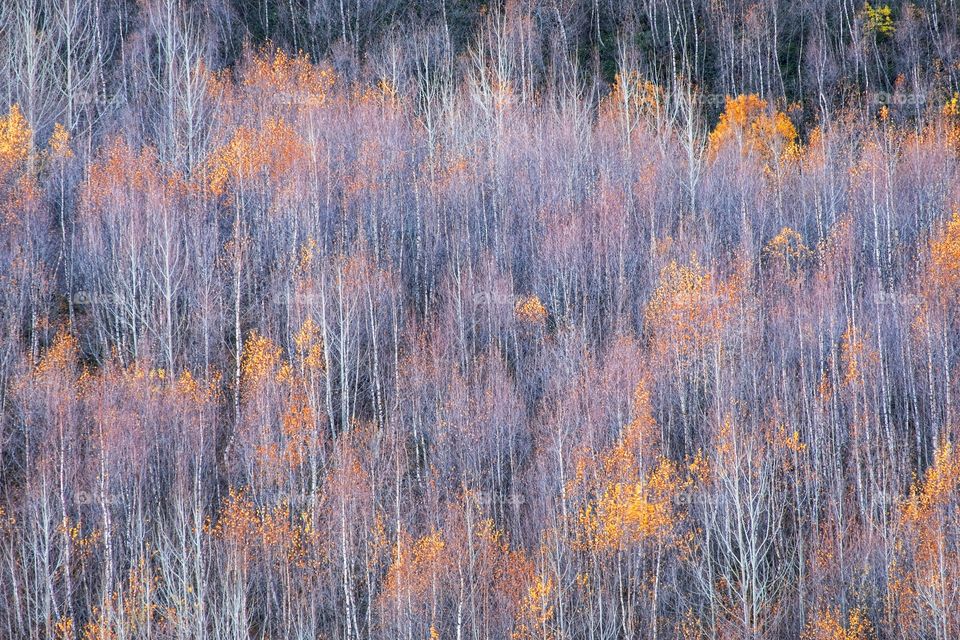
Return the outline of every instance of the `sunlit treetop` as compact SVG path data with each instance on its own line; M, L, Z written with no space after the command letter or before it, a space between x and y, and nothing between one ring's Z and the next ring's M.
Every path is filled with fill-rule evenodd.
M930 247L930 265L928 269L928 284L936 295L949 298L960 291L960 212L955 212L942 229L934 238Z
M664 104L664 97L662 89L652 81L643 78L637 70L616 73L610 94L603 101L602 109L621 117L627 117L632 121L644 116L654 115L661 110Z
M227 143L214 151L208 159L206 175L208 188L217 196L225 195L229 187L236 189L255 187L260 179L266 179L271 186L280 187L282 179L288 175L294 167L302 163L307 154L305 143L293 128L282 119L269 119L260 128L238 127Z
M53 374L67 370L76 365L78 354L79 343L76 337L61 329L55 336L52 343L45 353L36 367L35 372L37 376L42 377L48 374Z
M596 498L588 502L581 510L578 517L578 536L575 546L598 551L613 551L633 546L647 541L666 543L672 539L682 516L674 507L675 497L689 490L689 481L682 477L675 463L666 458L661 458L650 474L631 482L614 482L603 485L598 492Z
M91 213L109 207L129 214L142 215L161 206L166 207L172 206L178 197L185 194L188 186L181 173L168 171L160 162L154 148L147 146L135 149L120 137L115 137L89 166L85 182L81 188L82 211ZM148 202L150 206L131 206L137 202Z
M274 375L281 362L281 350L271 339L253 331L244 343L243 354L241 365L241 385L245 388L249 388Z
M512 634L512 640L546 640L551 639L555 636L549 631L552 625L555 614L554 602L556 585L552 576L545 576L537 574L520 603L518 615L518 623Z
M400 104L400 95L396 86L387 79L381 78L372 86L356 87L353 93L353 99L357 104L364 105L376 105L382 107L398 107Z
M783 227L780 232L769 241L764 249L764 255L787 274L792 273L793 269L804 264L813 256L813 252L804 244L801 234L789 227Z
M0 116L0 223L15 223L22 219L25 211L30 210L39 203L40 195L39 185L33 172L29 170L31 161L33 132L17 104L12 104L6 116Z
M644 314L644 324L653 335L655 348L661 353L675 353L684 357L691 355L719 338L723 329L732 318L741 288L739 277L732 277L725 281L718 281L695 260L686 265L672 261L661 270L656 288L651 297Z
M944 443L935 450L933 463L927 470L922 482L915 483L911 491L911 495L904 505L904 517L909 522L920 523L934 516L949 505L960 500L960 458L955 447L949 443Z
M70 146L70 134L59 122L55 126L48 143L49 152L54 159L66 159L73 156L73 152Z
M875 630L864 609L858 607L851 609L845 622L840 611L833 607L829 607L819 612L808 624L801 636L801 640L872 640L877 637Z
M783 112L771 109L767 102L753 93L732 98L727 98L725 108L716 126L709 136L709 148L711 155L715 156L727 144L738 144L744 154L757 153L766 164L771 165L785 159L795 157L799 154L798 134L790 118Z
M546 321L548 314L547 310L537 295L521 296L515 303L515 313L517 317L521 322L532 325L541 325Z
M33 132L17 104L13 104L10 108L7 115L0 118L0 175L4 175L28 159L30 155Z
M261 92L263 96L279 105L293 108L322 106L328 101L332 87L336 81L336 75L330 67L312 64L308 55L303 52L292 57L279 49L272 51L265 51L255 57L251 65L243 74L242 84L246 89Z
M878 355L865 340L862 329L851 323L842 335L840 349L841 362L843 366L843 381L845 385L856 385L867 372L874 370L878 362Z
M438 530L434 530L415 541L406 532L401 532L393 551L393 560L386 577L384 591L388 594L406 593L412 595L423 594L434 582L435 576L442 571L449 559L447 544L442 532Z
M942 108L942 115L949 117L955 117L960 116L960 93L955 92L951 98L947 100Z
M230 487L228 494L223 500L215 520L209 517L203 527L204 534L242 550L249 551L257 549L280 552L273 558L276 563L286 562L299 568L320 566L312 559L323 556L314 552L323 545L323 536L312 524L310 515L308 511L294 512L285 499L272 506L257 507L247 490Z
M325 368L324 349L321 330L311 318L307 318L294 338L299 363L308 371L323 372Z
M864 21L864 31L869 35L875 35L885 37L893 36L895 30L894 22L890 6L886 4L873 6L870 2L865 2L863 6L861 14Z

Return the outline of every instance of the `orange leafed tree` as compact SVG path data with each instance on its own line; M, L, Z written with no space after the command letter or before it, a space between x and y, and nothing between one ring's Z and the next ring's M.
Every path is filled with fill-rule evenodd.
M721 115L718 123L709 136L709 150L711 155L716 156L726 145L732 145L743 154L757 154L767 166L772 166L786 159L795 157L799 151L797 131L789 117L781 111L771 109L768 103L754 94L749 94L727 99L725 109Z
M645 325L652 334L656 352L661 355L675 355L683 361L687 361L708 346L715 343L721 338L723 330L734 316L739 299L739 282L737 276L725 281L719 281L694 259L687 266L672 261L660 271L658 282L644 313Z
M874 640L877 636L873 625L862 608L851 609L845 621L841 613L834 608L826 608L818 613L815 619L810 621L801 636L801 640Z
M305 161L307 150L303 140L290 124L280 118L270 118L258 129L245 126L238 127L228 141L212 153L207 162L206 174L207 184L212 193L218 196L224 196L230 188L236 190L272 187L282 191L293 186L283 182L296 167Z
M915 483L908 498L902 505L899 513L902 536L897 546L898 553L890 594L890 605L905 631L940 638L956 637L960 630L960 618L958 606L960 602L960 482L960 455L952 443L943 443L935 452L933 462L920 482Z

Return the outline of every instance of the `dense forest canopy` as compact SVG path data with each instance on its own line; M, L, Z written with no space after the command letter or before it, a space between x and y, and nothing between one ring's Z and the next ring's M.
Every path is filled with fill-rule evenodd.
M0 637L68 640L297 638L540 639L664 638L951 639L960 636L960 9L955 2L620 0L513 2L366 0L9 0L0 11Z

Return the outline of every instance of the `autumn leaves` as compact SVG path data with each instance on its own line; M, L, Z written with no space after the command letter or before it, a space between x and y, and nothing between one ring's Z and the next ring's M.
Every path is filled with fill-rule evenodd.
M887 628L905 638L956 636L957 553L956 352L960 222L952 209L953 172L955 101L920 134L882 118L834 122L800 133L801 113L749 94L728 99L712 114L626 69L598 102L548 102L497 80L482 97L425 94L401 72L356 86L308 58L271 51L252 55L229 74L196 67L216 115L196 137L196 163L114 132L79 142L57 127L37 137L15 106L0 123L2 188L31 182L34 219L11 197L9 220L44 223L5 239L3 347L3 448L17 496L0 512L0 551L11 567L36 567L0 585L0 604L23 598L49 602L49 616L0 621L36 637L314 637L367 638L796 637L864 640Z

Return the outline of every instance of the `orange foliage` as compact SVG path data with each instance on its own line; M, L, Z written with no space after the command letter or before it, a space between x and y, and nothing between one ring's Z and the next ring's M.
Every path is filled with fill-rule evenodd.
M518 319L522 322L532 325L542 325L545 321L548 315L547 309L536 295L532 295L519 298L515 304L515 312Z
M294 338L298 358L301 365L307 370L323 373L325 369L324 347L320 329L311 318L307 318Z
M279 347L267 337L261 335L255 331L252 331L244 344L243 355L241 365L241 386L246 389L254 387L261 382L266 380L275 374L281 361L281 352Z
M960 630L960 625L955 604L960 596L960 549L957 545L956 536L960 526L956 515L960 500L960 455L952 444L944 443L935 451L933 464L927 470L922 482L915 483L907 500L901 505L900 518L903 534L896 544L897 556L892 564L892 575L888 606L897 613L900 623L907 629L935 624L939 637L956 635Z
M845 624L839 611L834 608L827 608L822 611L809 623L801 636L802 640L870 640L876 637L876 633L872 624L863 609L855 608L850 611Z
M317 567L317 560L323 556L312 552L322 544L321 533L314 528L310 514L306 512L294 513L285 500L272 507L255 507L247 491L230 488L228 495L224 500L215 523L208 521L203 530L213 538L223 541L245 554L253 553L259 550L277 553L271 556L278 565L288 562L298 568Z
M779 266L783 267L789 272L794 268L802 264L812 257L812 251L803 242L801 235L791 227L783 227L779 233L767 243L764 249L764 254L770 257Z
M56 123L51 137L48 141L49 152L54 159L65 159L73 157L73 152L70 146L70 134L60 123Z
M178 198L186 194L188 186L182 175L176 172L169 173L159 161L153 147L143 147L137 151L132 148L120 137L116 137L89 168L86 180L81 190L83 200L81 211L87 215L93 215L105 209L123 213L125 222L128 218L143 219L148 210L173 207Z
M958 490L960 486L960 456L951 443L945 443L935 451L933 464L927 471L922 486L914 485L910 498L904 506L904 517L908 523L919 523L934 517L952 501L960 497Z
M611 92L603 101L602 110L627 118L629 123L633 123L642 116L654 114L661 109L665 99L662 90L654 82L643 79L639 72L634 70L623 73L616 73Z
M303 164L308 156L306 144L292 126L281 118L267 120L261 128L240 127L235 130L229 141L211 154L206 165L206 183L211 192L218 196L224 196L229 186L235 189L249 188L258 184L260 180L265 180L270 187L281 190L292 187L283 182L299 164Z
M40 199L40 190L36 178L29 169L29 165L32 153L33 132L17 104L13 104L6 116L0 117L0 211L4 222L13 223L24 217L25 211L30 210Z
M78 340L71 334L61 329L56 334L52 343L45 353L36 367L35 374L38 378L43 378L50 374L55 374L69 370L76 365L78 354Z
M407 533L401 532L393 551L393 560L386 577L384 591L389 594L405 593L407 597L421 598L431 590L450 559L448 554L446 541L440 531L434 530L428 534L414 541Z
M74 640L75 636L75 631L73 618L67 617L58 619L54 627L54 636L55 640Z
M690 356L719 339L723 329L733 317L740 287L737 278L719 284L694 259L688 267L672 261L661 270L657 287L653 293L644 314L645 324L654 336L656 348L661 354L672 351L683 357Z
M557 635L551 631L555 612L552 602L555 597L556 585L552 577L545 577L538 575L521 600L517 625L512 635L512 640L550 640Z
M624 429L619 439L610 447L596 456L591 479L587 478L588 462L579 462L576 478L569 488L573 491L579 487L585 490L587 499L578 513L576 545L582 549L613 551L651 541L663 544L672 544L683 516L675 507L677 497L691 489L692 479L684 476L673 461L660 456L651 470L647 471L646 460L654 450L654 422L651 412L649 393L642 381L634 391L634 417Z
M770 109L767 102L754 94L749 94L727 99L725 109L721 115L718 124L709 136L709 149L712 156L716 155L722 147L728 144L737 143L744 154L756 153L769 166L786 159L796 157L799 151L797 132L789 117L782 112Z
M841 359L844 369L844 376L843 381L845 385L853 385L861 381L863 375L879 363L878 354L866 344L859 328L851 324L842 336L841 351Z
M955 299L960 292L960 212L955 212L940 232L936 235L931 243L930 252L930 263L927 270L927 286L930 297L942 303Z
M27 160L31 151L33 132L17 104L13 104L10 108L7 115L0 118L0 176L5 176Z
M270 101L278 101L282 104L293 107L315 107L324 105L329 98L330 92L336 81L336 75L330 67L311 64L308 54L302 53L293 57L278 49L272 52L265 51L255 57L250 67L243 74L242 85Z
M581 510L579 517L580 538L577 544L586 549L612 551L633 546L649 540L667 544L675 534L677 523L682 516L674 509L675 496L689 490L689 482L681 479L675 464L663 457L648 477L632 483L613 483L602 488L598 497Z
M142 555L138 563L129 569L126 587L121 591L115 591L110 594L103 608L95 607L93 617L83 626L82 640L116 640L129 637L136 637L145 631L149 624L157 618L161 611L157 601L157 593L160 586L160 581ZM72 630L72 621L68 624Z

